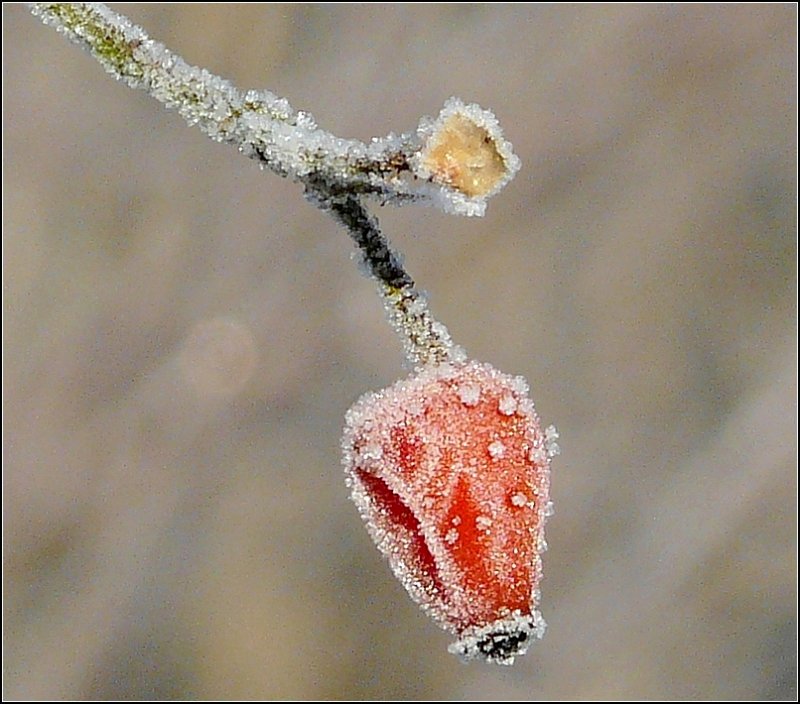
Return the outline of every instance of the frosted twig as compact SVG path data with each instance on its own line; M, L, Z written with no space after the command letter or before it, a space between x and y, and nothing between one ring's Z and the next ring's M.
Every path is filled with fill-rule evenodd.
M422 118L416 132L373 139L369 144L337 137L319 128L310 113L293 110L287 100L264 90L240 91L228 81L191 65L148 36L142 29L100 3L30 3L32 13L90 52L109 72L133 88L144 90L215 140L235 145L240 152L279 174L301 182L312 199L329 210L350 229L386 299L392 323L403 338L407 355L415 364L453 359L453 347L446 329L432 318L425 304L377 227L377 222L366 213L362 199L370 196L382 203L428 202L438 205L448 212L471 216L484 214L487 200L509 182L520 166L492 113L451 97L436 120Z
M425 301L415 287L414 281L403 268L397 256L380 230L376 219L368 214L362 202L356 197L330 199L328 205L333 215L348 228L349 232L363 254L365 263L373 277L378 281L391 323L403 341L407 358L414 364L423 365L432 362L437 363L463 361L463 351L458 347L454 346L446 327L432 317Z

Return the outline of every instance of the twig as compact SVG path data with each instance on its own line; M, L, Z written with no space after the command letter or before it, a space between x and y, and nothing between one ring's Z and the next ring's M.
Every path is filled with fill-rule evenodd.
M303 183L309 197L347 227L362 252L369 271L377 279L393 325L403 340L407 357L415 364L460 360L463 353L453 345L446 328L432 317L426 303L378 228L377 221L368 215L363 199L370 196L382 203L429 202L457 215L484 215L487 199L499 191L517 172L520 164L491 112L451 97L437 119L422 118L416 132L373 139L369 144L337 137L319 128L310 113L293 110L288 101L268 91L241 91L226 80L191 65L151 38L142 29L100 3L31 3L32 13L90 52L108 72L132 87L143 90L217 141L234 144L239 151L272 171Z

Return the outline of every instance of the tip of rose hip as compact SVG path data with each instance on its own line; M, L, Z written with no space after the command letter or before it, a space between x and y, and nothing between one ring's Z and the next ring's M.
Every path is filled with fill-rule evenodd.
M490 663L512 666L516 657L525 654L533 641L543 637L547 625L538 611L534 611L531 615L526 615L516 612L507 618L496 621L486 626L471 628L463 632L459 640L449 646L448 651L459 656L465 661L480 659Z

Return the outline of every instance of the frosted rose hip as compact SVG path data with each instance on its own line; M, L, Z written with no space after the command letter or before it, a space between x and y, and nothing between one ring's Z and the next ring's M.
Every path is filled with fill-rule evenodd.
M522 379L504 374L485 364L470 362L464 364L432 366L381 392L365 395L349 410L343 443L345 464L352 495L374 541L413 598L443 626L460 637L449 649L466 657L479 657L509 665L546 627L536 608L541 570L540 547L544 546L543 528L549 501L549 444Z

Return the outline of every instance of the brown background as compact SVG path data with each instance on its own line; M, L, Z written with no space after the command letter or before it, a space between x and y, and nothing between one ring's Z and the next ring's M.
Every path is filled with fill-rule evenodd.
M113 5L185 58L247 87L269 87L341 136L362 138L411 129L453 94L495 110L524 167L481 219L460 219L427 208L383 208L381 221L443 321L473 356L528 378L542 418L559 426L564 450L552 473L556 514L549 525L542 609L551 629L513 669L461 664L445 651L449 639L412 604L374 549L347 495L338 459L343 412L362 392L387 385L406 372L371 283L353 265L347 233L303 200L301 190L188 127L145 95L114 82L90 58L18 7L4 5L4 222L5 696L21 698L442 698L447 699L784 698L796 696L796 10L793 6Z

